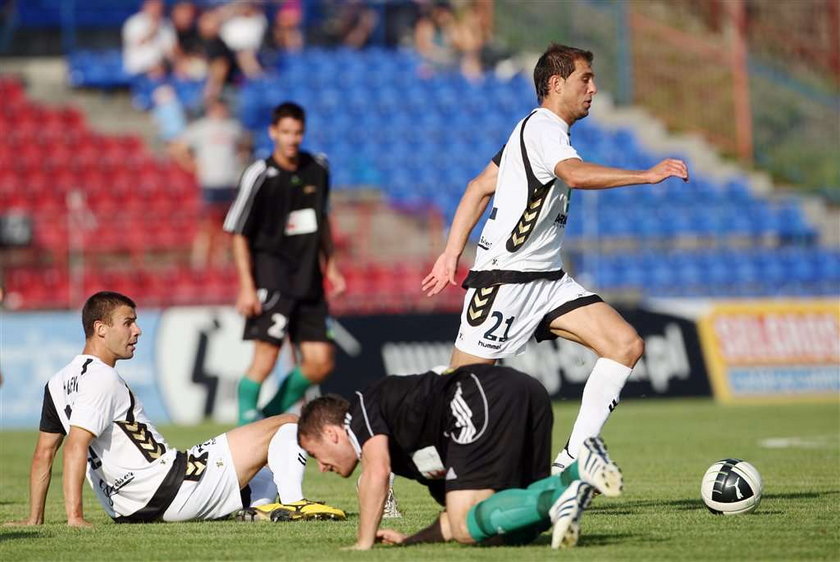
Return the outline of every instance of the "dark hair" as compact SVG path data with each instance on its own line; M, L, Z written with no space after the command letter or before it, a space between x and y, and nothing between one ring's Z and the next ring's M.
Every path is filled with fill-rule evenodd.
M298 422L298 441L301 437L314 438L319 436L324 427L329 424L343 426L346 415L349 409L349 402L341 396L334 394L327 394L311 401L303 406Z
M276 125L281 119L289 117L299 121L305 125L305 111L302 106L293 102L287 101L275 107L272 112L271 121L271 125Z
M586 61L591 65L594 55L589 51L554 43L552 43L538 60L534 70L534 81L538 102L542 102L549 92L549 80L553 75L558 75L565 79L569 77L575 70L575 61L581 59Z
M110 326L112 313L117 308L124 305L135 309L136 305L133 300L126 296L116 292L106 291L102 291L94 294L88 298L83 307L82 314L82 321L85 337L90 338L94 333L94 323L97 321L102 321Z

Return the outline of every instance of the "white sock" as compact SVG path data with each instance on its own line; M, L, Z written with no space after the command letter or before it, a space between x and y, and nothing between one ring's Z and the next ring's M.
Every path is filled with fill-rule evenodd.
M585 385L582 397L580 409L567 445L568 453L576 459L581 446L587 438L599 435L611 412L619 402L621 390L632 371L631 368L607 358L599 358L596 363Z
M303 499L302 484L306 462L308 455L297 443L297 424L288 423L280 427L270 441L268 452L268 465L272 472L281 503L292 503Z
M256 507L276 502L277 488L273 480L273 476L271 470L267 467L263 467L252 479L249 483L251 494L251 502L250 507Z

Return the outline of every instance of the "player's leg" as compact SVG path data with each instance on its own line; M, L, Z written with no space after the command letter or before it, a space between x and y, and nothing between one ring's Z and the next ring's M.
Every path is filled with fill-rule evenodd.
M601 300L573 309L553 319L550 325L551 332L558 336L577 342L593 350L599 357L585 385L578 415L566 446L555 461L555 470L560 470L574 458L586 438L599 435L610 414L619 402L621 391L644 350L644 343L633 327L622 318L620 314Z
M453 346L453 350L448 368L455 369L465 365L474 364L495 364L496 359L480 357L465 352Z
M265 498L255 498L253 488L251 508L243 510L241 520L268 520L281 521L301 519L344 519L345 515L343 511L321 503L304 499L302 484L307 457L306 453L297 443L297 424L294 416L287 415L268 418L259 422L238 428L236 431L260 424L265 421L283 418L291 420L277 428L267 445L266 463L273 481L273 487L279 497L279 504L271 497L269 502L261 501ZM238 434L233 437L234 441L248 438L247 435ZM256 474L263 474L265 468ZM263 428L256 427L260 432ZM253 484L253 478L248 484Z
M285 412L298 401L303 398L307 390L313 385L324 381L333 369L334 361L334 347L332 343L322 342L301 342L299 346L301 362L292 369L282 382L276 394L262 410L264 415L269 416Z
M226 433L227 439L240 487L244 487L262 467L269 463L269 446L272 440L284 424L296 424L297 417L293 415L281 415L271 417L238 427Z
M257 405L261 386L273 370L280 352L280 346L272 342L255 340L252 361L245 374L240 380L237 388L238 408L238 426L250 423L257 419L260 415Z
M577 480L568 485L555 476L549 476L537 485L526 489L509 489L490 494L476 502L476 496L460 491L447 493L447 511L452 537L459 542L470 544L494 541L498 536L505 544L523 544L531 541L553 524L557 540L552 543L553 548L575 546L579 533L579 523L583 512L591 500L593 487L582 480Z
M300 361L284 379L275 395L263 409L263 413L268 416L283 413L303 397L310 386L322 383L333 370L335 350L327 329L328 310L325 299L321 298L313 301L302 301L297 303L289 323L289 334L292 341L298 345Z
M259 293L263 310L259 315L245 319L244 340L254 340L254 352L251 364L240 382L238 389L239 411L239 424L249 423L261 417L261 412L256 408L261 386L274 369L281 349L285 341L295 301L282 296L279 291L260 289Z

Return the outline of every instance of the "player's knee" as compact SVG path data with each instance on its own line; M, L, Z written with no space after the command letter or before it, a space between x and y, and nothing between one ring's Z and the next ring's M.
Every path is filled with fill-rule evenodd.
M451 526L452 539L457 542L463 544L474 544L475 541L469 532L465 517L464 520Z
M625 347L625 353L628 366L633 366L637 363L644 353L645 349L645 342L638 334L634 332L633 336L630 338Z
M604 356L628 367L633 367L643 355L645 347L644 340L632 329L616 338L608 352Z
M316 358L311 358L305 361L302 366L302 370L306 378L313 384L319 384L325 381L334 368L334 359L330 356L324 356Z

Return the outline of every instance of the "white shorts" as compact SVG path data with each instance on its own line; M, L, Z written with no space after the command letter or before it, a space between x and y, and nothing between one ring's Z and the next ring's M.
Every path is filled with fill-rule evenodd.
M169 522L195 520L209 520L222 518L243 507L237 475L228 444L226 433L195 446L187 451L188 459L187 474L176 496L163 515L163 520Z
M551 339L556 337L548 332L547 327L554 319L577 308L601 301L600 297L585 289L567 274L558 280L536 280L525 283L497 285L485 288L469 289L466 293L459 331L454 347L464 352L485 359L496 359L524 353L527 343L532 336L536 335L538 340Z

